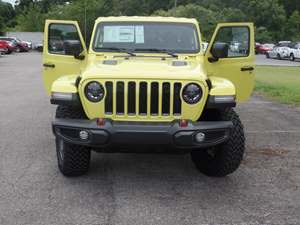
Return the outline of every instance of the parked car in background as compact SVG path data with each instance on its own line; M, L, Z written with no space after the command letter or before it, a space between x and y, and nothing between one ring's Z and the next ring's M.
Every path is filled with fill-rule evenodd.
M278 46L283 47L287 47L293 42L289 41L279 41L278 44Z
M255 54L258 54L258 48L262 45L260 43L256 42L255 45Z
M32 42L26 41L22 41L27 44L28 48L31 49L33 48L33 46Z
M49 48L53 51L59 53L64 54L65 47L64 46L64 40L62 40L59 36L55 36L49 40Z
M7 42L1 41L0 42L0 55L5 54L7 54L8 50L8 46Z
M291 61L295 61L296 59L300 59L300 42L296 43L293 43L290 48L290 54L289 58Z
M239 52L239 49L240 45L242 44L236 41L232 41L230 44L229 49L231 52L237 52L235 53Z
M16 46L13 42L2 40L0 40L0 45L7 49L6 54L10 54L15 51L16 47Z
M34 50L41 52L43 52L43 44L39 43L40 44L36 44L34 47Z
M207 50L209 43L208 42L204 42L202 43L202 47L205 53L206 49Z
M11 42L15 45L16 45L15 51L18 52L28 52L29 50L28 46L24 41L23 43L20 39L13 37L0 37L0 40L10 41Z
M290 52L291 42L289 41L280 41L273 49L273 50L267 52L266 55L267 58L275 58L280 60L283 59L288 59L290 56Z
M256 49L256 53L259 54L266 54L267 52L272 51L275 45L273 44L261 44L263 45L259 45Z

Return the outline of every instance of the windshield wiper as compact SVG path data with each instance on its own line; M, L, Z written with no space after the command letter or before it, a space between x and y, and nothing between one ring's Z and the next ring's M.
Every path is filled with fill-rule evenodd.
M124 48L110 47L105 48L97 47L94 49L101 50L110 50L119 52L123 52L129 54L131 56L136 56L136 54L132 52L134 51L129 49Z
M144 49L134 49L134 52L141 51L147 51L151 52L164 53L169 55L175 58L178 58L178 55L175 53L169 50L165 49L150 48L146 48Z

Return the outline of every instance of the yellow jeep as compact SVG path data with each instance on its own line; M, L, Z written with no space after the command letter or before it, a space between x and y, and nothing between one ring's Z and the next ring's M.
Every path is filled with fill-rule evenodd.
M56 140L56 146L59 170L66 176L76 176L86 173L89 169L91 149L97 152L156 152L157 146L162 147L168 152L180 152L191 153L191 157L199 171L209 176L225 176L235 171L242 161L245 145L243 126L237 114L233 109L237 103L246 101L251 94L254 84L254 29L252 23L233 23L219 24L206 50L203 47L199 25L195 19L164 17L106 17L96 19L88 50L77 23L72 21L47 20L44 33L43 74L45 88L51 97L51 103L57 105L56 117L52 125Z

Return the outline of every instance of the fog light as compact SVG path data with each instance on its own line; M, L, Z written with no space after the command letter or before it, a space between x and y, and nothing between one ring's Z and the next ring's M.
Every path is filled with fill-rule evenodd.
M201 141L202 143L205 139L205 134L200 132L201 133L197 133L195 136L195 140L200 143Z
M83 140L87 140L89 137L89 133L86 131L80 131L79 134L80 139Z

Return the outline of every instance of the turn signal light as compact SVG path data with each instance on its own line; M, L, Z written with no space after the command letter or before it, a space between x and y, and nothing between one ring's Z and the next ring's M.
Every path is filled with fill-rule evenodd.
M97 125L100 126L104 126L105 124L105 119L103 118L98 118L97 121Z
M180 120L179 124L181 128L182 127L183 128L188 126L188 121L186 120Z

